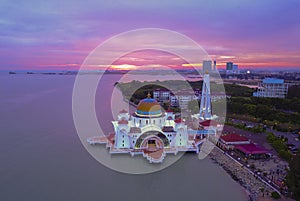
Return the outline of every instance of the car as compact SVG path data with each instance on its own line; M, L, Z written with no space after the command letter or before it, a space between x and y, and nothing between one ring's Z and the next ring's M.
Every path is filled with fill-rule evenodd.
M291 150L295 148L295 145L293 144L287 144L289 150Z
M293 151L298 151L298 148L296 147L294 147L289 150Z
M300 132L300 129L298 129L291 132L294 134L298 134L299 136Z

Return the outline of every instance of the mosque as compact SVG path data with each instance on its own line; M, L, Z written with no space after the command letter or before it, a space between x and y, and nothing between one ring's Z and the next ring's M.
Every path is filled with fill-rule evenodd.
M88 139L89 144L105 144L110 149L110 153L128 153L132 155L142 154L151 163L161 163L167 154L176 154L183 151L183 152L190 151L199 153L201 144L205 141L208 134L216 134L216 125L214 125L200 129L194 130L188 127L184 120L180 118L175 118L175 114L170 110L164 111L159 103L148 94L146 98L140 101L134 113L130 115L127 111L123 110L119 112L117 120L112 122L114 129L113 133L105 137L93 137ZM199 116L202 124L210 124L211 119L210 96L209 75L205 73L204 78L202 96L206 96L201 101Z

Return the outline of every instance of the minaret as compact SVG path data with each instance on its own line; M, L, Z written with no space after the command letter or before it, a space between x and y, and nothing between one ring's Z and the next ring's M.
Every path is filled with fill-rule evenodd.
M211 102L210 85L210 80L209 73L207 72L205 72L203 80L202 93L201 99L200 108L199 118L203 120L207 120L212 118L211 109Z

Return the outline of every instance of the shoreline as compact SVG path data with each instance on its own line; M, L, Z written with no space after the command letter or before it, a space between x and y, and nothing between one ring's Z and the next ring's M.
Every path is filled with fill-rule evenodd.
M273 189L266 185L258 179L246 169L246 168L230 158L221 150L217 147L216 147L210 152L209 156L212 161L218 165L231 176L231 178L239 184L244 190L247 195L248 195L249 201L257 201L261 195L262 193L260 189L263 188L270 193L274 191Z
M212 162L222 168L231 178L232 179L239 185L247 196L249 201L255 200L252 198L253 196L249 190L244 186L241 180L239 180L235 174L223 164L220 163L216 158L217 157L211 156L211 154L209 154L209 157ZM219 154L224 154L220 152ZM212 153L214 151L213 149Z

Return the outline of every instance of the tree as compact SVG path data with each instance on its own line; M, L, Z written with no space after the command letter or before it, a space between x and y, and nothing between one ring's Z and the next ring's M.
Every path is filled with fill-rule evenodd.
M300 86L293 86L289 87L289 88L287 96L289 98L296 98L294 97L300 98Z
M282 197L275 191L274 190L271 194L271 197L275 199L279 199Z

